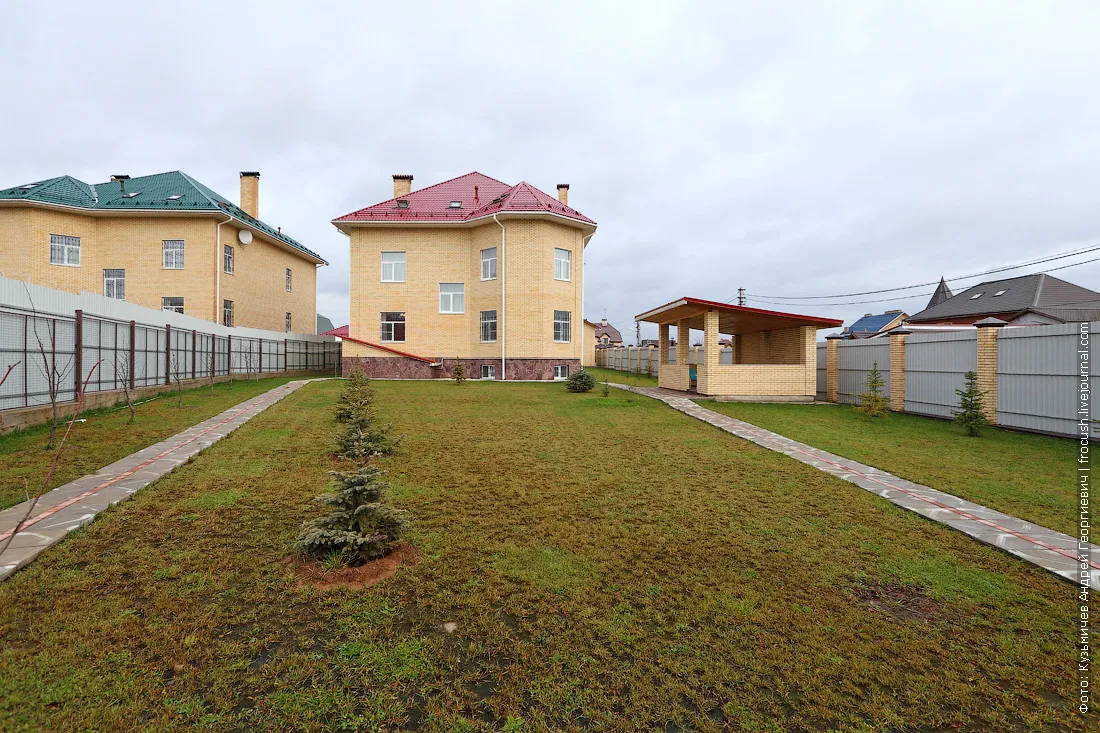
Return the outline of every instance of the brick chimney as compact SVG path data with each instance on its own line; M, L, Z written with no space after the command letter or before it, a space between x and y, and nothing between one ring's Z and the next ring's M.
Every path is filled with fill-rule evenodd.
M259 218L258 211L258 190L260 173L256 171L240 171L240 207L245 213L254 218Z
M568 198L569 184L557 184L557 192L559 201L566 206L568 206Z
M603 326L607 326L608 324L608 322L606 318L602 318L601 321L601 325Z
M408 195L411 191L413 176L408 174L393 174L393 184L394 198L399 198Z

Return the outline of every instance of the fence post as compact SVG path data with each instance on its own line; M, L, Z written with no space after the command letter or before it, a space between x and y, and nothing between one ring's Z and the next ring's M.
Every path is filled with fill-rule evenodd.
M826 400L830 402L839 402L839 347L842 337L837 334L826 336L827 378Z
M289 358L288 343L288 339L284 339L283 346L284 346L283 353L284 368L284 372L289 370L288 364Z
M135 342L136 330L136 321L130 320L130 339L129 362L129 373L130 389L135 389L136 352L136 346Z
M166 384L171 384L171 360L172 348L171 325L166 323L166 369L165 374L166 380Z
M232 347L232 336L228 334L227 339L227 376L231 375L232 371L231 361Z
M75 381L74 392L76 399L80 399L82 384L81 376L83 371L83 311L78 308L75 312L74 339L74 373ZM56 333L56 325L54 330Z
M983 398L983 413L990 423L996 425L998 421L998 382L997 378L999 329L1007 325L1005 321L991 317L976 322L977 334L977 352L976 367L978 388Z
M263 363L264 343L264 339L260 338L259 341L259 355L258 370L257 375L259 376L263 371Z
M890 365L890 383L889 406L891 411L903 412L905 408L905 356L906 338L912 332L903 328L890 331L889 341Z
M197 330L193 329L192 332L192 380L196 379L197 373L196 347L197 335Z
M210 376L212 380L216 375L216 333L209 334L211 339L210 358Z

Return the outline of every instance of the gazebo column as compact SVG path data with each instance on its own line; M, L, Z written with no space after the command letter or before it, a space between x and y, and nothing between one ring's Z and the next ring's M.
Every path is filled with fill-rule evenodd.
M698 393L704 395L718 394L720 385L719 311L711 309L704 314L704 368L698 371Z
M669 328L669 324L659 324L659 365L665 365L669 363L670 349Z

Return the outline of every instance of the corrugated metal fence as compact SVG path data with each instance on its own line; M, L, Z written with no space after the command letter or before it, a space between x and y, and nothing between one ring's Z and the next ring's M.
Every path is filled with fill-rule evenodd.
M842 342L838 355L839 378L838 385L838 396L840 402L848 404L858 404L862 402L860 395L866 389L867 377L875 362L883 380L882 395L889 396L890 364L889 342L885 339L869 339L867 340L854 340Z
M297 370L336 370L340 364L341 344L329 337L246 328L231 328L176 313L159 311L89 293L76 295L0 277L0 378L11 364L15 366L0 388L0 410L75 400L77 387L91 374L86 387L88 392L121 390L127 382L134 388L233 373L252 373Z
M817 366L816 373L816 399L824 402L827 398L827 349L825 343L818 343L816 349L816 362Z
M639 374L639 364L641 374L651 374L655 376L659 374L659 349L652 347L613 347L596 350L596 366ZM688 364L702 363L705 357L705 347L690 347L688 355ZM734 363L733 348L723 347L719 352L720 363L729 365ZM670 351L669 363L676 364L675 346Z
M965 387L964 373L976 370L976 331L963 331L959 332L941 332L909 335L906 340L905 401L906 412L950 418L958 403L958 398L955 390Z

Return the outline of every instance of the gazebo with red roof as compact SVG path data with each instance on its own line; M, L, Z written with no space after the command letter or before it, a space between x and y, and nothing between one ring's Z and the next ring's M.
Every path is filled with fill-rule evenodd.
M818 329L839 327L843 322L837 319L765 310L688 297L684 297L636 316L636 320L658 324L660 356L658 374L660 387L687 392L693 390L702 395L749 401L813 401L816 393L816 333ZM690 333L692 329L704 331L704 358L701 364L690 364ZM733 364L720 364L720 335L731 335L733 343ZM669 327L675 324L678 329L675 354L670 351Z

